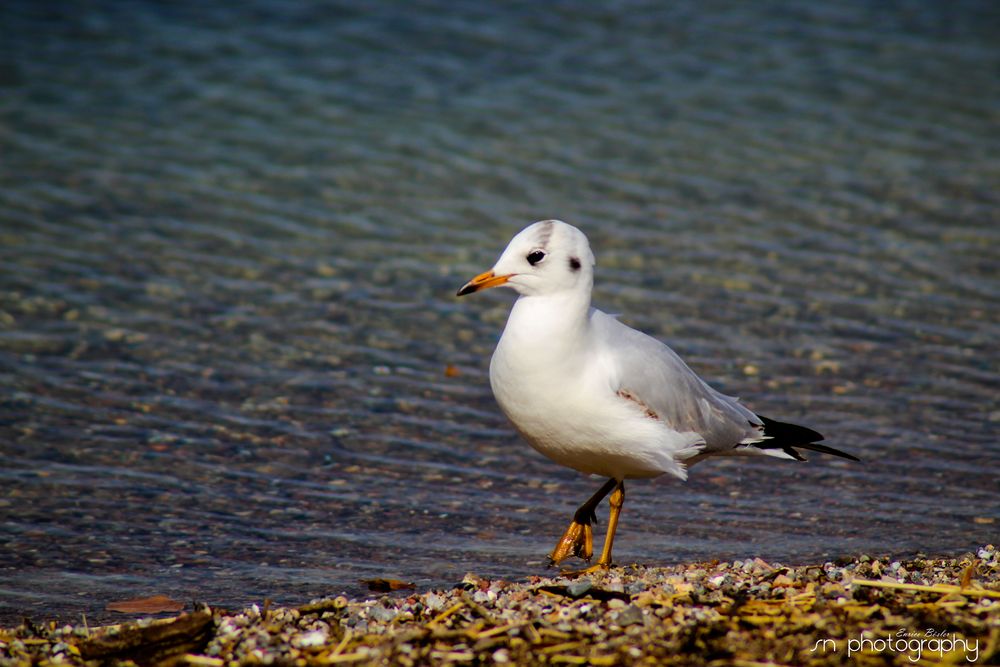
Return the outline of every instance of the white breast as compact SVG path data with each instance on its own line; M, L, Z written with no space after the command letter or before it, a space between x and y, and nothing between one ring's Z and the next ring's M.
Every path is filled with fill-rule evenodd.
M490 369L491 385L500 407L527 441L539 452L558 463L585 473L617 478L652 477L668 472L683 479L686 475L682 460L697 453L698 435L678 433L648 414L638 404L618 396L616 371L610 361L601 357L600 348L589 341L589 318L582 318L575 330L566 330L566 321L546 322L545 311L525 307L525 298L516 304L492 359Z

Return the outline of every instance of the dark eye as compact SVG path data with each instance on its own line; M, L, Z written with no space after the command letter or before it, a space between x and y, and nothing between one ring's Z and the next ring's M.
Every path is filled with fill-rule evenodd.
M540 250L535 250L528 254L526 258L529 263L533 266L537 264L543 260L545 256L544 252Z

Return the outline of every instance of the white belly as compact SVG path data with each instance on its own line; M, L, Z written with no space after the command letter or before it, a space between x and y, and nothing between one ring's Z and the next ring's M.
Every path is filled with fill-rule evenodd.
M517 366L505 355L502 340L491 362L490 375L492 388L500 407L531 446L553 461L584 473L620 479L654 477L668 472L682 478L687 477L681 460L696 454L697 435L677 433L658 420L651 418L633 403L619 397L608 383L606 373L594 373L590 376L550 359ZM557 384L551 378L560 378Z

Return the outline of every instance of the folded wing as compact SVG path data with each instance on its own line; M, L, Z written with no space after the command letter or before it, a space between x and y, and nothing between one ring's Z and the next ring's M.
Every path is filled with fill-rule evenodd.
M659 341L619 322L613 316L594 310L590 318L597 334L616 343L605 348L612 355L611 364L616 371L617 391L626 398L634 400L675 431L697 433L704 442L703 455L718 454L738 447L762 441L764 437L764 422L735 398L719 393L700 379L674 351Z

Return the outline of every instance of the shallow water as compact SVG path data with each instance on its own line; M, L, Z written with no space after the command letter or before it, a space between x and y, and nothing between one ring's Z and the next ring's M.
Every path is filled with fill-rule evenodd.
M108 601L158 593L225 606L363 593L358 579L391 575L427 587L454 584L467 571L513 579L546 572L543 560L575 508L601 484L544 460L518 439L491 399L486 368L512 297L498 292L457 301L455 289L491 264L512 234L532 220L558 216L585 229L599 258L595 304L672 344L706 379L766 415L811 425L865 464L816 457L808 464L724 461L698 465L688 482L632 483L616 548L618 560L653 564L755 555L788 563L857 553L957 553L996 539L998 522L998 237L1000 16L991 3L644 3L476 6L441 2L344 4L259 1L207 9L200 3L89 3L84 10L46 3L4 2L0 15L0 623L47 617L105 619Z

